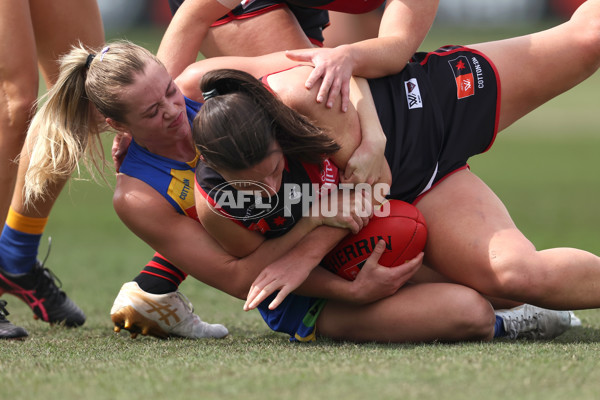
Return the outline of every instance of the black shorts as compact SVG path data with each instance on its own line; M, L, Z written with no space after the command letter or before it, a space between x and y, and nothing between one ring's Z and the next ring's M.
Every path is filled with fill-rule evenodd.
M380 8L385 8L385 0L287 0L287 3L307 8L317 8L344 13L355 14L361 14L370 12Z
M392 184L389 197L413 202L448 175L467 166L467 162L470 157L488 150L496 137L499 111L500 84L495 67L482 53L462 47L444 47L433 52L416 54L404 70L397 75L369 81L379 116L388 140L385 154L392 172Z
M218 26L234 20L249 18L263 14L274 9L286 6L292 11L304 32L312 43L319 46L323 45L324 38L322 33L323 29L329 25L329 16L327 10L314 9L297 6L284 1L262 0L255 0L246 7L239 5L234 8L226 15L217 20L212 26ZM172 15L176 12L184 0L168 0Z

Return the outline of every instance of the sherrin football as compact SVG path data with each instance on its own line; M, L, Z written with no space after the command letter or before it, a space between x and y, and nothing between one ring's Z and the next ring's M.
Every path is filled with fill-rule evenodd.
M374 216L367 225L359 233L346 236L321 262L322 266L348 280L354 280L362 267L380 239L385 240L386 248L379 261L382 266L393 267L399 265L417 256L424 248L427 236L427 231L424 217L416 207L408 203L398 200L391 200L381 207L389 206L389 212L383 213L388 216Z

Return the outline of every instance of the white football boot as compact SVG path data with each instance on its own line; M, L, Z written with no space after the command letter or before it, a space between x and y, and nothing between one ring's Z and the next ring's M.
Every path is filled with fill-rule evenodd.
M210 324L202 321L199 316L193 314L193 306L185 296L178 291L159 295L147 293L140 288L136 282L129 282L124 284L115 300L111 310L111 319L115 326L113 331L118 332L122 329L128 330L134 339L138 334L155 336L159 338L176 337L181 337L193 339L204 338L222 338L229 334L225 326L218 324Z
M571 312L567 311L562 311L550 310L534 306L528 304L524 304L515 308L495 311L496 315L501 317L504 322L504 327L508 335L511 339L522 338L547 340L555 338L563 333L571 327Z

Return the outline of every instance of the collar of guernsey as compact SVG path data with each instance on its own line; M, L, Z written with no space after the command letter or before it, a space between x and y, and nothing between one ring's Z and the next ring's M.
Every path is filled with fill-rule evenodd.
M174 160L154 154L143 148L134 141L132 141L119 172L138 179L149 185L161 194L175 209L179 213L197 219L193 192L195 169L199 158L198 153L192 162L183 162ZM188 122L191 124L202 104L186 98L185 99Z

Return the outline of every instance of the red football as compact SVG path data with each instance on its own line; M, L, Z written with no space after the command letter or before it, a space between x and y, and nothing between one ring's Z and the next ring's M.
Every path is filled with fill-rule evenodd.
M342 277L353 281L379 240L383 239L386 243L386 249L379 260L379 264L390 267L399 265L417 256L424 248L427 236L427 231L424 218L420 211L411 204L398 200L390 200L384 207L389 206L389 211L380 216L375 215L370 221L359 233L346 236L322 261L321 265Z

